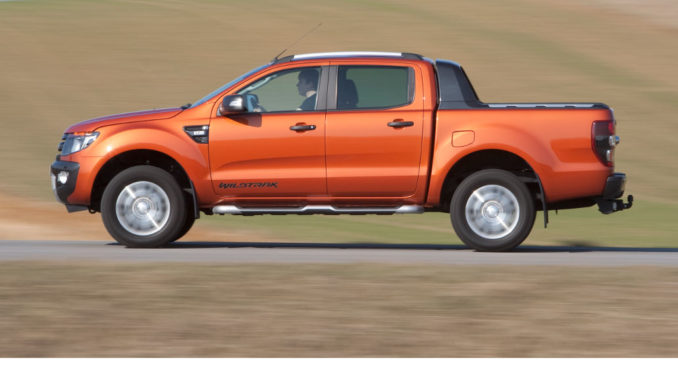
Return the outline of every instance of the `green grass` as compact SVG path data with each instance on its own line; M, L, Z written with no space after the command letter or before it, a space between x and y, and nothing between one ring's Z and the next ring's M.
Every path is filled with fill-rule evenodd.
M603 215L594 207L584 209L566 210L549 214L550 219L549 228L544 231L542 221L538 218L532 233L525 244L550 244L590 246L633 247L662 248L673 248L678 247L678 222L674 217L678 211L678 206L674 205L647 201L641 199L636 201L631 209L609 215Z
M453 231L448 213L426 213L422 215L365 216L203 216L198 223L204 226L223 230L225 238L231 233L246 233L263 241L294 242L353 243L433 244L455 245L462 244ZM547 229L543 229L543 213L538 213L533 230L523 245L627 247L668 248L678 247L678 223L674 217L678 212L678 206L640 200L629 210L604 216L594 207L548 213L550 222Z
M47 173L63 130L73 123L98 116L128 111L179 105L193 101L240 74L267 61L320 21L324 25L288 52L351 50L413 51L435 58L453 59L463 64L482 100L490 102L517 101L602 101L614 107L622 142L617 152L617 169L628 174L627 190L637 196L638 204L632 211L605 217L592 210L564 211L545 232L537 227L528 243L581 241L606 244L658 246L675 244L670 232L678 231L670 216L675 215L678 163L674 150L678 142L675 101L678 97L677 30L650 23L647 19L581 3L537 2L527 0L478 2L462 1L437 2L300 0L282 5L272 0L222 2L201 0L191 2L150 0L140 3L117 0L39 0L0 3L0 141L0 192L40 199L52 199ZM456 243L456 237L444 233L450 226L445 215L380 217L253 217L249 223L239 218L223 218L227 227L251 226L272 239L417 242ZM278 228L279 221L291 221L288 227Z

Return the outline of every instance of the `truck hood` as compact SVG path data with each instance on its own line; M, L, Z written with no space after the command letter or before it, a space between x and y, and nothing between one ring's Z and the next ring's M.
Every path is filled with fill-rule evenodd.
M119 114L101 117L89 120L83 121L69 127L65 132L70 133L91 132L99 128L110 125L134 122L139 122L164 119L170 118L180 113L184 109L180 108L168 108L166 109L158 109Z

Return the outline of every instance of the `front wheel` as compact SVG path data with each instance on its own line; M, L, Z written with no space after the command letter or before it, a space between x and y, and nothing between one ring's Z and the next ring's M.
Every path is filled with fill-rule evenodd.
M129 168L116 175L106 187L102 196L101 211L104 224L110 235L120 243L129 247L155 247L162 246L176 239L182 231L186 223L186 204L180 188L175 179L168 172L156 167L143 165Z
M193 225L195 221L195 216L192 212L192 209L188 209L186 215L185 220L183 225L182 228L172 240L172 241L176 241L180 239L190 230Z
M520 181L517 177L508 171L492 169L477 172L463 180L454 193L450 207L450 215L455 232L464 243L473 248L480 251L508 251L520 245L529 234L533 226L536 214L534 203L530 193L525 184Z

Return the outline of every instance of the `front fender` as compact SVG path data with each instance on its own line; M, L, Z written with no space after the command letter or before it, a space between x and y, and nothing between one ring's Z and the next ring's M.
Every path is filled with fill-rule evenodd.
M189 178L193 182L198 199L211 198L213 194L210 179L207 144L199 144L194 141L184 132L181 123L175 123L169 126L150 123L143 123L131 125L110 126L99 129L100 135L96 142L84 150L63 159L84 163L87 169L86 173L81 173L76 189L69 199L70 203L81 205L89 205L92 188L97 175L104 165L117 156L131 151L142 150L159 152L174 159L184 170Z

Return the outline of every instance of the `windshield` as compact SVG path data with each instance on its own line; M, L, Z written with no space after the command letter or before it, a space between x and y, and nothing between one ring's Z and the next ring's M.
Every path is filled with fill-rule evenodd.
M204 103L235 84L248 76L257 72L270 65L271 64L267 64L256 68L236 78L220 87L192 104L191 108L198 106Z

